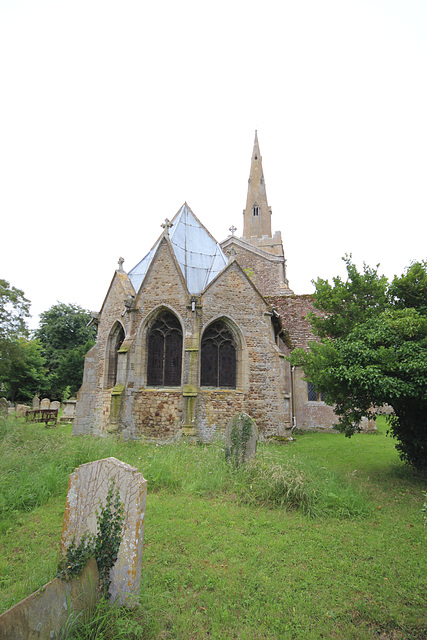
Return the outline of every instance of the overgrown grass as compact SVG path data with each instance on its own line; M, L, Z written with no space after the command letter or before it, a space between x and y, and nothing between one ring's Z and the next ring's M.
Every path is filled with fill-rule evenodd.
M5 610L55 575L68 475L77 465L111 455L139 468L148 480L148 494L140 607L130 612L100 605L91 627L87 623L68 638L248 638L382 638L411 638L417 640L427 637L425 552L426 532L422 515L424 481L399 462L392 440L385 437L382 423L379 435L358 435L349 440L340 434L305 434L289 445L259 445L256 459L244 469L235 470L225 462L222 444L157 446L142 443L71 436L69 426L50 429L17 421L0 422L0 539L3 552L0 559L0 610Z

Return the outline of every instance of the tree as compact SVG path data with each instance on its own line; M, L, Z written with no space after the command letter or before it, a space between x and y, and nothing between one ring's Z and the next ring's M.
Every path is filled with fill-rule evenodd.
M46 372L44 365L45 361L42 355L42 349L40 344L35 340L29 340L22 337L10 342L8 346L8 365L2 380L3 393L13 402L17 400L26 402L31 399L44 383Z
M22 336L27 338L28 334L28 330L26 322L30 315L29 309L30 307L30 301L25 298L24 292L12 286L6 280L0 279L0 349L3 343Z
M392 282L389 289L389 299L395 308L416 308L422 315L427 316L427 261L412 262L405 274L400 277L395 277Z
M311 314L311 322L315 332L322 338L328 337L335 338L347 335L351 329L358 324L386 309L389 305L387 290L388 284L387 278L378 274L378 264L376 270L364 264L363 273L359 273L356 267L352 262L350 254L342 259L346 263L347 279L344 283L340 277L333 278L333 286L326 280L320 278L314 283L316 288L314 306L321 311L320 315Z
M400 278L395 277L390 286L375 270L365 266L363 274L359 274L349 258L345 258L349 277L346 283L334 278L334 287L322 279L316 282L316 306L325 315L314 319L313 326L322 340L310 345L309 351L295 350L291 356L292 364L301 366L308 380L314 383L319 391L325 393L327 402L334 405L334 411L339 417L338 429L350 436L359 428L361 417L373 418L376 408L388 403L393 407L394 413L387 417L391 433L397 438L397 448L402 459L424 472L427 467L427 313L427 262L414 262ZM369 285L373 289L369 295ZM357 292L363 292L358 298Z
M29 332L26 321L29 317L30 301L25 298L23 291L12 286L5 279L0 279L0 387L1 393L13 401L18 400L26 401L33 396L42 383L45 373L39 345L34 341L28 339Z
M64 393L76 394L82 382L84 363L84 355L94 344L95 331L94 327L88 325L91 319L91 313L74 304L58 303L40 315L40 324L35 333L43 348L43 354L46 359L49 372L46 385L43 391L52 398L62 399Z

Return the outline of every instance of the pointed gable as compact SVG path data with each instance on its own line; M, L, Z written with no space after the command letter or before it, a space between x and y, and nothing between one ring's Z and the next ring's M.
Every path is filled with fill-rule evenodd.
M148 269L159 246L161 238L168 232L171 246L184 278L189 292L193 294L199 294L218 274L227 264L228 260L215 240L194 214L185 202L172 221L172 226L166 225L165 231L151 250L128 274L134 288L138 291L147 273Z
M114 304L111 300L120 300L120 304L121 306L126 298L135 298L135 291L127 274L123 270L117 269L114 273L108 290L101 307L100 313L102 313L107 303Z
M182 295L188 297L188 292L185 281L168 237L164 234L158 243L152 259L149 265L140 291L146 300L149 299L151 304L158 304L165 299L165 295L169 303L176 303L180 300Z

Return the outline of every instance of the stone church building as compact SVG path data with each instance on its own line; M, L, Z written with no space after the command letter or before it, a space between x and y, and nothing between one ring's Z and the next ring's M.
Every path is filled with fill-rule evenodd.
M268 204L258 139L255 133L242 238L236 238L234 226L226 240L219 244L185 202L172 221L164 220L162 233L147 255L126 274L120 259L100 312L93 315L98 327L97 343L86 355L83 384L79 392L74 427L74 434L103 434L117 432L128 438L146 438L164 441L183 435L209 442L217 431L223 430L232 416L243 411L256 419L261 435L285 435L291 427L328 429L336 420L331 407L327 406L313 387L304 380L301 371L290 367L286 357L290 350L313 339L306 316L312 308L312 296L294 295L289 287L281 233L271 231L271 209Z

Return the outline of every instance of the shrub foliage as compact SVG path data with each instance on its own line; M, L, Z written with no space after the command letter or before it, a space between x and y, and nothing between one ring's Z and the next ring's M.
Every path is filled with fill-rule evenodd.
M427 465L427 431L425 419L427 408L427 262L413 263L401 278L395 278L389 287L383 276L379 276L376 269L364 268L364 273L359 273L349 258L345 258L348 275L346 283L336 277L332 285L320 278L316 283L315 305L323 314L312 317L312 324L321 341L311 343L309 351L295 350L290 359L293 365L301 365L307 379L326 395L326 401L334 406L339 419L338 429L350 436L358 429L362 417L373 418L376 408L386 404L393 408L393 412L388 418L391 433L397 438L397 448L402 459L425 472Z

